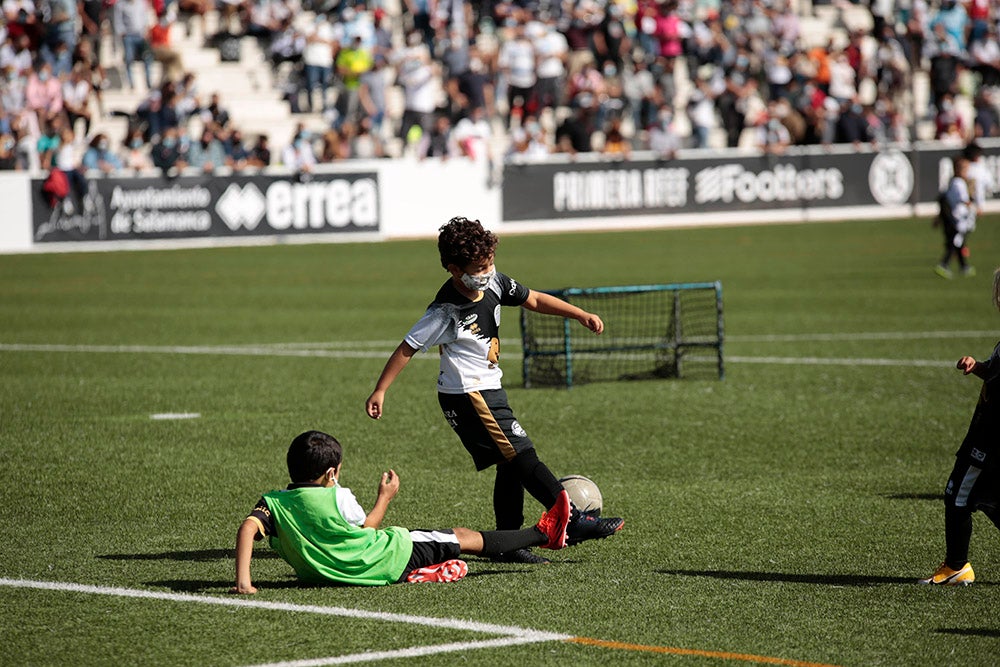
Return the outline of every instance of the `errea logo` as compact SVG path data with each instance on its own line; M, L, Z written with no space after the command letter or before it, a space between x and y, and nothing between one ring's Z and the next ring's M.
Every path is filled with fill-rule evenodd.
M378 182L373 176L350 180L343 178L324 180L317 178L305 183L277 180L269 183L264 191L252 182L241 185L234 183L230 184L216 203L215 211L231 231L235 232L241 229L254 230L262 223L274 230L325 230L340 229L348 226L378 228Z
M234 183L229 185L217 202L215 208L217 213L230 230L237 231L241 226L251 231L257 227L266 212L267 204L265 196L252 182L241 187Z

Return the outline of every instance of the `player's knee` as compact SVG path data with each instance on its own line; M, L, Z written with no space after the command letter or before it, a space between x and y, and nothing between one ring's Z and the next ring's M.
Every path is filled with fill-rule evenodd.
M482 535L480 532L461 527L457 527L452 529L459 544L460 550L465 553L477 553L482 550L483 542Z

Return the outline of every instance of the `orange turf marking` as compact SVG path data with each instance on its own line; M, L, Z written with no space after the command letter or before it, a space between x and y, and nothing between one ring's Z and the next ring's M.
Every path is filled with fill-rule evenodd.
M574 637L564 641L568 642L613 649L649 652L656 653L704 657L728 660L733 660L781 665L792 667L836 667L832 665L759 655L714 651L710 651L672 647L635 644L581 637Z

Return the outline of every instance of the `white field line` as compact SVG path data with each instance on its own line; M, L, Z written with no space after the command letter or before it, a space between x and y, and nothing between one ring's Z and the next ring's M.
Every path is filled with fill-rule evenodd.
M276 357L382 359L388 358L389 352L382 350L325 350L293 349L253 346L198 346L96 345L34 344L18 344L0 343L0 352L106 353L115 354L167 354ZM927 359L846 358L756 356L725 355L725 363L786 364L815 365L944 367L950 365L951 361ZM438 354L417 354L415 358L438 361ZM515 350L504 354L507 359L519 359L523 356ZM712 360L706 356L704 360Z
M317 614L365 620L408 624L500 635L511 638L535 641L560 641L572 638L571 635L544 632L522 627L501 625L449 618L442 618L363 610L331 606L307 605L258 600L234 596L227 597L165 592L61 582L0 578L0 586L77 593L200 604Z
M384 349L394 349L401 342L402 338L397 340L342 341L300 342L276 343L264 344L256 347L268 347L282 349L363 349L367 348Z
M256 356L301 357L350 358L387 358L390 352L386 351L341 350L289 349L267 346L165 346L139 345L77 345L55 344L14 344L0 343L0 351L23 352L82 352L87 353L166 354Z
M934 367L949 368L955 365L955 361L872 358L832 358L810 357L782 357L770 356L758 357L736 356L725 356L724 363L739 363L785 365L819 365L842 366L894 366L917 367ZM711 361L715 358L705 358L704 361Z
M930 339L955 339L986 338L995 339L998 331L925 331L923 332L886 332L832 333L794 334L749 335L725 336L725 342L798 342L821 341L909 340Z
M729 335L724 338L726 342L783 342L895 340L946 339L993 338L997 336L996 331L965 331L886 332L828 333L741 335ZM330 341L275 343L257 345L253 347L284 349L329 349L333 350L356 349L393 349L399 344L400 340L372 340L368 341Z
M336 607L271 602L233 597L222 597L162 592L61 582L53 582L0 578L0 586L156 600L305 613L311 613L375 621L412 624L474 632L505 635L495 639L409 647L401 649L271 663L256 667L312 667L434 655L454 652L571 639L571 635L551 633L513 626L506 626L456 619L428 617Z
M541 638L535 635L529 636L513 636L487 640L412 647L394 650L361 653L312 659L261 664L252 667L316 667L364 662L370 662L401 658L412 658L479 649L497 648L569 638L567 637L551 638L547 637Z
M177 420L196 419L201 417L201 413L155 413L150 415L150 420Z

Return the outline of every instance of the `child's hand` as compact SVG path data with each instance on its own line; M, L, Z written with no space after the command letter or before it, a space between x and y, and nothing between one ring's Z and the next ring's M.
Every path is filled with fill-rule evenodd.
M580 323L586 327L595 334L600 335L604 329L604 324L600 317L594 314L589 313L585 313L579 318Z
M383 473L379 484L378 495L381 499L383 497L387 500L391 500L398 492L400 485L399 476L391 469L387 472Z
M963 371L963 374L967 375L973 372L978 362L972 356L963 356L957 363L957 368Z
M232 594L250 595L258 593L258 589L249 583L238 583L237 585L232 587L229 591Z
M373 419L379 419L382 414L382 406L384 399L384 392L378 391L374 391L366 402L366 413Z

